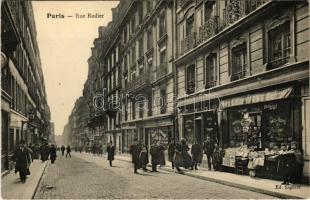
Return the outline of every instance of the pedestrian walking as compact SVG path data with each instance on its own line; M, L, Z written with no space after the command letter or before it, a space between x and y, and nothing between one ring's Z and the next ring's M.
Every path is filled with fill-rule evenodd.
M180 168L181 167L183 166L182 148L182 146L180 142L179 142L174 145L175 147L174 151L175 151L173 159L174 165L177 170L178 173L183 173Z
M192 159L188 152L189 150L189 149L186 139L182 138L184 139L181 139L182 154L183 162L183 166L185 169L193 167L192 166Z
M52 164L54 164L55 161L57 157L57 152L56 148L54 144L52 144L50 150L50 159Z
M69 144L66 149L66 158L69 154L69 157L71 157L71 148Z
M134 173L137 174L138 174L138 171L137 171L139 167L139 156L141 151L141 147L137 142L137 140L134 140L134 145L133 143L130 147L130 151L129 151L132 156L132 162L134 165Z
M160 152L159 141L158 143L155 139L151 147L150 152L151 156L152 172L158 172L157 169L157 165L160 164Z
M64 145L62 145L61 148L62 156L64 156L65 149L66 149Z
M199 145L195 139L193 146L192 144L192 146L191 150L192 160L192 169L198 170L198 164L201 164L202 163L203 151L202 146L200 144Z
M27 175L30 175L30 171L29 169L31 161L31 159L30 154L32 153L30 149L26 147L25 142L26 141L21 140L19 144L19 146L14 152L13 159L15 162L15 173L19 172L20 179L22 183L25 183L27 178Z
M112 168L112 162L114 159L115 149L113 145L112 140L109 144L108 142L107 151L108 154L107 159L109 160L109 164Z
M146 168L148 161L148 155L147 148L144 146L143 146L141 151L139 157L140 164L144 172L147 172L147 168Z
M174 161L173 157L174 159L175 149L175 143L174 139L169 143L168 148L168 159L171 163L172 165L172 169L174 169Z
M211 170L211 163L213 155L214 149L214 143L211 139L210 136L207 136L205 142L204 140L203 148L206 155L207 155L208 169Z
M42 162L46 162L44 161L48 160L49 154L49 150L48 143L46 142L44 142L42 146L41 144L40 150L41 158Z

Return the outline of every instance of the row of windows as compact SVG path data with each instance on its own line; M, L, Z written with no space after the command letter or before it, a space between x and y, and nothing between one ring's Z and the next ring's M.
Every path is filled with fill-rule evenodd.
M178 32L179 39L178 43L179 47L178 52L178 57L184 54L195 47L202 42L208 39L226 27L235 22L244 16L255 10L269 0L229 0L219 1L211 0L204 2L203 6L198 6L195 8L189 8L188 10L184 10L185 14L183 23L181 17L183 12L177 13L177 17L179 21L177 32Z
M152 116L154 110L152 109L159 109L159 114L165 114L167 111L167 104L168 106L167 100L167 96L166 85L162 85L159 90L159 94L157 96L154 89L152 92L151 105L148 104L148 100L139 99L133 100L127 102L123 105L124 113L123 112L125 121L129 120L129 115L128 111L129 105L131 105L130 107L131 119L134 120L137 118L143 118L148 116ZM149 105L150 106L152 107L150 109ZM139 114L138 115L138 116L135 115Z
M283 65L289 61L289 57L291 53L291 45L290 26L290 22L288 21L274 29L268 31L268 45L266 50L268 51L268 66L267 70L273 69ZM250 74L249 71L248 57L247 42L244 42L236 46L231 49L231 54L230 58L231 62L230 69L229 69L231 81L239 80L245 77ZM217 74L218 66L217 57L217 53L210 53L205 59L205 87L210 88L215 86L218 79ZM191 65L186 68L186 74L185 88L187 94L191 94L195 92L196 85L196 72L195 65Z
M11 108L20 113L24 115L24 116L28 116L28 112L30 111L32 106L31 105L28 99L26 94L22 89L12 75L11 77L11 87L10 91L12 99L11 102Z

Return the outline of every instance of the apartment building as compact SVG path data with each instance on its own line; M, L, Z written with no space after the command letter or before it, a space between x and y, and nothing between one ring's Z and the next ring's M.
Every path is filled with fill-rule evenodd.
M288 142L295 140L303 150L305 163L304 174L309 177L309 148L306 144L309 140L308 125L306 121L308 117L306 110L308 105L309 95L309 24L308 2L304 1L281 1L255 0L244 1L240 0L210 1L198 0L194 1L177 1L176 24L177 50L177 57L174 63L177 79L177 100L178 120L180 135L191 143L195 140L201 143L208 136L213 138L226 148L234 148L255 145L260 151L269 148L270 143ZM229 167L235 164L224 159L224 163Z
M48 139L50 132L50 110L47 102L43 75L38 46L36 38L36 30L31 1L9 0L11 1L2 1L1 10L1 93L1 107L2 129L1 133L2 137L2 165L1 172L10 169L11 158L13 151L21 139L26 140L27 143L40 143L43 139Z

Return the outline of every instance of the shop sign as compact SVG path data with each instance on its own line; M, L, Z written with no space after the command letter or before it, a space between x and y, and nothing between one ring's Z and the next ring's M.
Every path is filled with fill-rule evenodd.
M266 104L262 107L266 110L276 110L277 108L277 104L275 103L269 103L271 104Z

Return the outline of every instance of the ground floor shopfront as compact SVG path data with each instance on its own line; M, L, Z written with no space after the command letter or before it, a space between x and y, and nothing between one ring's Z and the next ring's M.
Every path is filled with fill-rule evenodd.
M144 145L149 149L152 144L156 141L158 141L167 149L168 144L171 140L175 138L174 123L174 115L163 115L154 117L150 117L142 120L138 120L131 122L126 122L122 124L122 134L123 152L129 152L130 147L134 142L135 140L142 143Z
M9 130L10 122L10 96L3 91L2 90L1 107L1 172L3 172L9 169L9 165L10 155L12 154L13 148L10 144L10 128Z
M195 140L202 145L204 139L209 136L226 150L222 165L229 170L236 172L236 168L244 173L247 169L241 169L236 158L243 157L246 159L250 146L256 146L261 158L260 169L263 169L262 175L269 176L276 173L276 163L272 163L268 158L268 150L271 144L275 144L279 147L282 142L289 143L292 141L296 141L303 152L304 160L304 176L309 177L309 143L309 130L306 121L308 117L307 109L309 100L309 85L306 81L289 85L287 84L276 87L266 88L219 99L204 101L194 101L195 105L189 104L178 107L181 112L178 115L180 137L186 138L191 145ZM273 178L279 178L278 173Z

